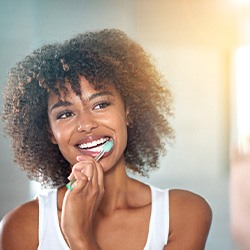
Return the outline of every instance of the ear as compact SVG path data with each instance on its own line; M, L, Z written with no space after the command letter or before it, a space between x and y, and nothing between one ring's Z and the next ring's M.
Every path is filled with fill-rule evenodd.
M50 140L53 144L57 144L57 140L55 138L50 126L47 127L48 135L48 136Z

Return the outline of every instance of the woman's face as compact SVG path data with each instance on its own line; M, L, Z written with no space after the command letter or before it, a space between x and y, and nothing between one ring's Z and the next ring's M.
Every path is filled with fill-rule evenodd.
M124 106L121 96L113 86L109 86L105 89L97 90L94 89L85 78L81 77L81 96L75 94L71 89L70 84L66 85L68 90L66 95L61 92L59 96L54 93L50 93L48 100L48 114L51 131L51 139L52 143L57 144L61 152L67 161L72 165L73 165L77 162L76 157L80 155L88 155L95 157L100 151L101 145L107 140L113 140L114 144L112 150L104 155L100 161L103 167L104 171L106 171L116 164L121 158L125 149L127 141L127 128L128 120L127 118L128 112Z

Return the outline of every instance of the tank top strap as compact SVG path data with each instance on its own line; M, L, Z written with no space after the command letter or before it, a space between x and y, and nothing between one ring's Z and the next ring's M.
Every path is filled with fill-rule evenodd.
M169 190L167 189L163 190L149 185L151 189L152 199L151 217L150 220L148 238L146 246L145 246L144 250L163 249L163 247L167 244L169 231Z

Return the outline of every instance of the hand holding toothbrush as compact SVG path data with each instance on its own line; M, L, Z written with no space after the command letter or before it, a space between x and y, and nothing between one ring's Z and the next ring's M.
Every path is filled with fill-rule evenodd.
M104 193L103 175L103 171L102 167L99 162L98 162L89 156L80 156L77 158L78 162L73 166L72 171L70 178L75 178L74 186L73 190L68 190L65 195L63 202L62 211L61 222L62 230L71 248L74 249L73 245L74 246L81 246L80 249L84 246L88 249L98 249L98 245L95 240L94 235L92 231L92 225L94 216L101 201Z
M100 152L98 154L94 159L95 161L99 161L105 153L109 152L112 149L113 145L113 141L106 141L102 146L102 148ZM75 183L76 179L71 177L73 176L72 175L69 176L70 182L66 185L67 189L72 190L73 190L74 181ZM86 176L87 176L88 180L90 180L91 176L89 172Z
M113 141L108 141L102 145L102 148L98 155L94 159L89 156L81 156L77 157L78 162L73 166L72 171L69 177L70 181L66 186L68 190L65 195L63 203L61 223L63 231L71 247L75 246L80 249L84 248L95 249L99 249L97 242L95 240L92 230L92 225L94 216L104 194L103 173L102 166L98 162L104 154L112 149L113 145Z

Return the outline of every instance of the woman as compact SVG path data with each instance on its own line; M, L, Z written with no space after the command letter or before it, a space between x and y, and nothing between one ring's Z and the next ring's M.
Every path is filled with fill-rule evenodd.
M5 108L4 112L5 130L12 138L15 160L27 172L29 177L52 189L40 194L38 198L15 209L6 215L1 223L1 249L143 249L204 249L211 222L211 211L206 201L196 194L182 190L161 190L128 177L126 168L145 176L152 169L157 168L160 154L165 152L165 143L173 139L173 132L167 120L171 114L171 96L169 90L162 83L162 78L141 46L130 39L121 31L112 29L83 34L61 44L47 45L35 51L12 69L6 89ZM98 161L94 159L106 141L112 142L113 148ZM71 179L75 180L72 191L66 188L65 184Z

